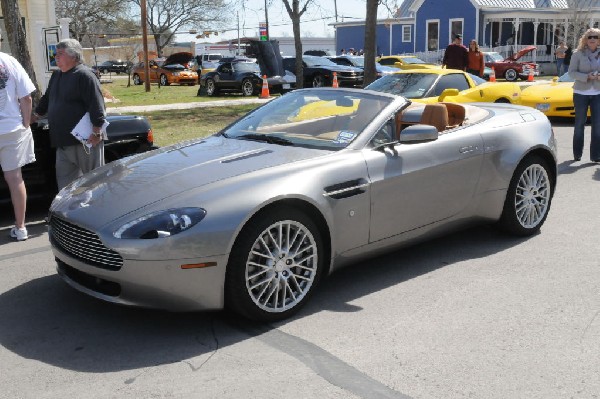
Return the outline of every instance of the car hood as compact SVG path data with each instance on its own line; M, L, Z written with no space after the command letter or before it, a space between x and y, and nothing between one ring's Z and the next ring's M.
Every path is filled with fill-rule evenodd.
M537 49L537 47L535 46L528 46L518 51L511 56L506 58L505 61L516 61L525 55Z
M186 65L191 61L193 57L192 53L188 52L179 52L171 55L166 58L163 64L164 66L176 64L185 65Z
M95 170L76 181L58 194L52 206L55 213L73 216L84 223L92 225L99 225L94 215L103 214L103 223L108 223L126 213L173 196L217 182L261 170L312 158L332 154L328 151L275 145L252 141L229 139L218 136L213 136L203 140L184 143L131 157L122 159Z
M357 67L341 65L314 65L316 66L312 66L312 68L322 68L333 71L338 72L352 72L363 73L363 69Z

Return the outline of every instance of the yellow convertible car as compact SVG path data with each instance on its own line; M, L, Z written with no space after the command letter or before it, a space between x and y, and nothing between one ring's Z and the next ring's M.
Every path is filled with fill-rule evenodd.
M384 56L380 57L376 60L380 65L397 68L402 70L409 69L422 69L439 68L439 66L433 64L427 63L415 56L402 56L396 55L394 56Z
M521 104L521 89L517 84L509 82L488 82L474 75L458 70L437 68L439 69L404 70L381 78L368 85L367 89L401 95L414 101L423 103L450 102L458 103L479 102L489 102Z
M575 115L573 99L573 88L574 80L566 73L558 78L554 78L552 82L533 85L523 89L521 97L523 105L529 106L537 109L542 112L547 116L552 117L568 117L573 118Z

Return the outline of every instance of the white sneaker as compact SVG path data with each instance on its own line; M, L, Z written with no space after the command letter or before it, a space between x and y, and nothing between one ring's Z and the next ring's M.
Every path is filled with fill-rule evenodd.
M28 239L28 232L26 228L20 228L13 227L10 232L10 237L14 238L18 241L23 241Z

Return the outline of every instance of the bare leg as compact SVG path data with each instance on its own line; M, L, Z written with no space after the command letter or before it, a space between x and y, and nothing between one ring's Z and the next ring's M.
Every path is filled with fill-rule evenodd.
M21 168L13 170L4 172L4 176L11 194L11 198L15 216L15 226L18 228L25 228L26 199L27 199L26 189L21 172Z

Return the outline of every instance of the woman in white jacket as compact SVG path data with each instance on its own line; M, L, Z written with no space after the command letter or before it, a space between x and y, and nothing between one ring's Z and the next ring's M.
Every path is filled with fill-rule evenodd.
M591 128L590 161L595 162L600 162L600 50L600 29L592 28L586 31L579 40L579 44L571 59L568 72L575 81L573 88L573 98L575 110L575 117L573 143L573 154L575 162L581 160L584 144L584 131L589 107L591 118Z

